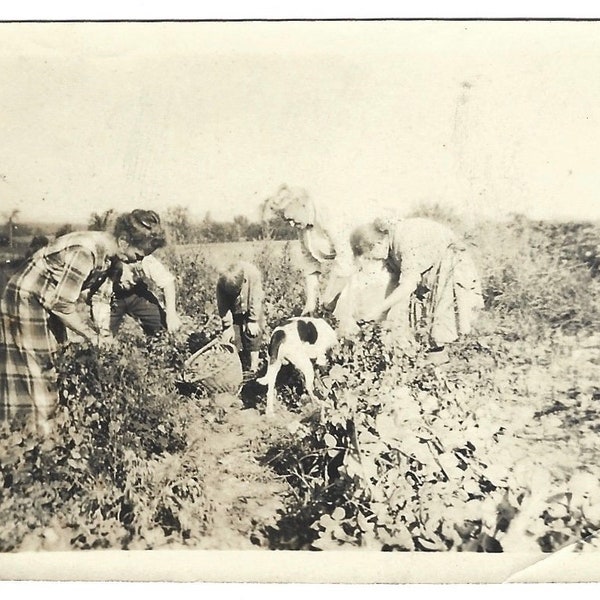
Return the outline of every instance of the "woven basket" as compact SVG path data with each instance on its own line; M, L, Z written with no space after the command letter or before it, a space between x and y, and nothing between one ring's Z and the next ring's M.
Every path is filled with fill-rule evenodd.
M211 394L228 392L229 393L237 393L242 383L242 367L237 350L234 345L221 343L217 338L203 347L186 360L184 367L183 381L205 390Z

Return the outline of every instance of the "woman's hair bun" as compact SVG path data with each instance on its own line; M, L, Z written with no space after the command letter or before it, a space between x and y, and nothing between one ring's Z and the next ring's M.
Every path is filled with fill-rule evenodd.
M166 237L165 232L160 222L160 217L155 211L140 209L136 209L128 213L120 215L115 222L114 233L116 237L125 237L129 243L138 246L148 254L166 245Z
M149 230L160 226L160 218L157 212L150 210L136 209L131 212L132 218L143 227Z

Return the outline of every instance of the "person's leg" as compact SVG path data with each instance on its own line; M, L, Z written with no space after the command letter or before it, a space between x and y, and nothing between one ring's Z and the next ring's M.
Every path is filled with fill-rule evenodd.
M244 318L242 314L234 314L233 316L234 344L238 352L243 370L246 370L249 360L245 345Z
M126 303L126 313L136 319L140 324L145 334L149 336L152 336L166 329L166 325L163 311L156 297L149 293L139 293L135 292L127 296Z
M112 298L110 309L110 332L114 337L117 333L127 312L127 305L126 298L121 296Z
M33 295L21 292L18 287L9 285L2 306L0 338L0 417L4 420L25 419L33 417L40 433L44 434L49 431L49 421L55 409L58 401L55 361L59 340L65 340L65 327L42 307L38 299Z
M249 353L250 355L249 369L252 373L258 371L259 365L259 351L252 351Z
M256 336L249 336L246 331L246 320L242 315L239 321L240 336L242 348L242 363L250 372L257 372L259 365L259 353L262 337L262 327Z
M431 295L428 313L428 317L430 324L430 335L432 348L439 348L458 339L458 328L454 288L454 256L451 251L447 251L437 268L432 273L433 277L431 287Z
M467 334L471 332L474 324L484 306L483 296L481 284L474 261L466 250L457 254L454 267L454 293L456 305L456 310L458 330L459 334Z

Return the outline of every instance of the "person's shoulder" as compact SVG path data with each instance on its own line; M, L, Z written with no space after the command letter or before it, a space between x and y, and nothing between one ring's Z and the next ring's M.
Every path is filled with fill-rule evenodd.
M444 235L445 236L454 236L453 230L447 225L438 221L424 217L408 217L397 221L396 226L397 230L402 230L406 232L430 232Z
M240 264L246 276L250 275L253 276L260 276L260 270L255 264L248 261L241 261Z
M165 285L174 278L173 274L171 272L160 260L160 259L152 254L151 254L144 257L139 263L145 276L152 280L159 285Z
M85 250L94 253L109 246L109 238L105 232L83 230L85 231L76 231L65 234L56 238L45 247L48 253L70 249Z
M153 254L149 254L149 255L144 256L141 261L140 261L143 266L153 267L158 265L163 266L164 266L162 262Z

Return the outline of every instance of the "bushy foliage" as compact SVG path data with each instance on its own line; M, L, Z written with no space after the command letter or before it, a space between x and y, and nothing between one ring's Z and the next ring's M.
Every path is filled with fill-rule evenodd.
M365 325L354 340L346 340L331 356L331 369L323 374L322 402L306 417L295 420L289 426L290 436L267 455L267 462L288 479L294 499L276 527L269 532L272 548L335 549L346 545L386 550L553 551L569 543L579 548L594 536L600 523L600 480L594 461L584 468L580 463L557 469L550 459L545 463L529 452L529 439L546 439L561 427L556 412L561 411L562 425L571 427L575 418L593 428L599 417L589 390L576 392L573 400L560 402L557 409L534 411L531 395L536 383L524 383L522 373L539 365L552 365L554 341L560 348L565 342L559 335L577 333L585 336L597 329L600 313L597 276L589 249L598 246L600 231L594 227L545 226L517 219L506 227L492 224L471 237L482 274L487 306L476 337L454 344L452 362L444 369L429 364L421 351L398 346L391 333ZM282 402L290 402L289 396L281 394Z
M184 353L177 346L158 341L144 348L134 336L120 341L123 345L99 350L82 345L69 347L62 357L59 369L60 402L51 434L41 441L32 431L12 430L5 424L0 439L1 444L3 493L0 499L1 550L45 549L140 548L197 542L204 533L210 517L210 508L205 499L198 450L187 447L186 430L192 409L174 394L173 374Z
M448 365L433 366L419 347L400 345L391 332L370 324L332 351L328 368L320 368L319 403L310 405L298 373L288 369L278 393L286 433L273 428L268 443L250 438L245 448L288 483L284 510L264 534L271 548L334 549L353 547L382 550L551 551L570 543L579 548L600 526L600 480L595 445L584 445L600 431L599 392L574 376L567 390L549 384L565 373L552 363L571 348L568 334L584 337L597 329L600 315L597 260L600 232L593 226L540 224L517 219L509 223L483 225L469 237L482 275L486 308L474 335L453 345ZM226 410L210 398L188 398L177 393L175 384L189 349L185 335L166 335L150 342L135 333L124 333L116 345L98 350L80 344L67 347L59 366L60 403L52 434L42 441L29 431L3 425L0 431L0 550L91 548L154 548L169 545L195 545L212 531L214 510L204 485L207 449L191 442L191 423L223 422ZM167 251L163 258L177 277L179 311L187 317L186 326L207 341L221 329L215 306L216 264L207 248ZM304 298L303 279L287 243L284 247L260 242L245 259L256 263L264 276L267 335L281 320L300 313ZM530 451L540 441L546 449L558 430L581 434L556 439L555 454L540 455Z
M268 239L277 240L289 240L297 237L295 230L285 221L280 217L274 217L264 222L253 221L243 215L237 215L230 221L217 221L208 214L201 220L196 220L191 217L187 208L179 206L171 209L165 214L165 222L169 231L172 243L179 244L222 243Z
M597 265L600 242L600 228L589 225L565 224L560 226L541 223L532 223L520 217L503 227L497 224L484 226L478 233L476 241L483 277L486 306L498 320L498 330L512 337L543 336L556 329L573 333L588 329L597 329L600 324L600 307L597 300L600 289Z
M298 316L301 312L304 300L304 278L302 272L292 259L289 242L284 246L282 254L278 259L274 257L269 243L264 243L256 255L255 263L263 275L263 285L265 296L265 317L270 329L274 328L290 316Z
M205 254L201 250L182 253L171 251L165 256L165 263L175 275L178 292L179 308L182 314L190 317L198 323L206 323L210 317L216 313L215 294L218 275L217 269L208 261Z
M323 399L318 411L289 425L290 439L285 442L292 454L275 449L267 460L286 476L296 499L271 535L272 547L292 549L335 549L347 545L381 550L428 551L450 550L487 552L516 551L553 551L568 543L579 543L592 535L600 524L600 482L592 472L578 471L569 476L555 474L528 454L526 444L519 438L523 425L516 407L511 407L511 424L492 375L493 365L502 359L502 347L484 347L472 340L458 350L461 361L483 352L489 360L489 369L469 370L468 364L452 361L452 368L442 369L427 363L424 354L398 347L390 333L367 325L353 341L345 341L331 356L331 367L322 375Z

